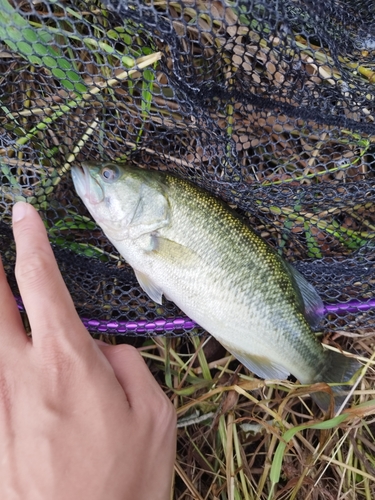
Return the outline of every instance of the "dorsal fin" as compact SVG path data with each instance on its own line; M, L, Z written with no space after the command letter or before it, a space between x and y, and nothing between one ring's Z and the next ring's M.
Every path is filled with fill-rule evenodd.
M314 287L290 264L284 261L284 263L294 285L301 308L301 311L312 328L317 328L324 315L324 305L320 297Z

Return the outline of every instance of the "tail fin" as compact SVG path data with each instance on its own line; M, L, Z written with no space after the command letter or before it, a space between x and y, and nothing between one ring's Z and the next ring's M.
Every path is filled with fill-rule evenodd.
M333 351L326 351L327 353L326 360L324 368L315 379L314 382L323 382L329 384L331 384L350 381L353 376L361 367L360 363L354 359ZM336 413L344 402L350 390L350 385L337 385L331 387L334 399L334 409ZM331 395L327 392L317 392L315 393L311 393L311 396L321 409L325 411L329 409L331 402Z

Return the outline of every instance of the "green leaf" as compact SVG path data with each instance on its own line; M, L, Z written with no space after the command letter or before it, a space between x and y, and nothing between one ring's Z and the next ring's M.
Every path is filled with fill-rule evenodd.
M55 58L49 56L45 56L44 55L43 60L44 65L50 68L56 68L57 66L57 62Z
M81 79L80 75L75 72L71 70L70 70L66 72L66 75L69 80L73 82L79 82Z
M61 80L65 78L66 76L65 72L58 68L54 68L53 70L52 68L52 74L57 78Z
M142 47L142 53L145 55L149 55L153 53L155 51L150 47L144 47L146 46Z
M74 91L74 86L70 80L63 80L60 82L67 90L71 91Z
M9 40L6 42L9 48L15 52L17 52L17 46L11 41Z
M103 44L100 44L100 48L104 50L106 52L110 54L113 54L115 51L114 47L105 43L101 43Z
M16 42L19 41L23 40L24 38L21 31L13 26L4 26L5 30L6 33L11 40Z
M68 70L72 67L70 62L69 61L65 59L60 57L57 61L59 67L63 70Z
M37 56L33 55L30 55L29 58L29 60L32 64L37 65L41 65L43 64L41 59Z
M119 39L119 34L114 30L112 29L107 32L107 37L116 41Z
M36 31L30 28L27 28L22 31L22 32L24 39L31 43L33 43L38 41L38 37Z
M76 83L74 86L75 90L80 94L85 94L83 93L87 92L87 88L84 84L80 83Z
M123 56L121 59L122 64L126 67L130 67L130 68L134 66L134 59L132 57L128 56Z
M132 37L129 35L124 33L122 36L122 39L125 44L131 46L132 44Z
M19 51L23 54L27 56L31 54L33 54L33 50L32 45L29 44L25 42L21 41L22 42L17 42L17 47Z
M42 56L46 56L48 53L47 47L43 45L40 43L35 43L33 46L34 50L38 55Z
M19 14L7 0L0 0L0 40L7 44L11 50L20 54L28 60L31 64L44 66L52 70L52 74L60 80L60 84L68 90L84 94L88 91L80 75L74 70L71 62L58 51L51 46L54 41L53 36L47 31L43 29L34 29L23 16Z

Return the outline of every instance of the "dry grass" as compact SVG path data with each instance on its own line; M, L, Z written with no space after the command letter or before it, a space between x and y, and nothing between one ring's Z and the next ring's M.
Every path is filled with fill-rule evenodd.
M220 357L221 349L212 338L196 337L191 341L160 338L141 350L151 367L175 405L179 418L178 441L174 499L182 500L313 499L331 500L346 499L373 499L375 494L375 448L374 355L363 359L365 366L348 408L335 418L322 414L309 398L309 389L291 381L264 381L255 378L232 358L225 355ZM372 352L373 337L368 337L367 353ZM360 348L354 343L351 348Z

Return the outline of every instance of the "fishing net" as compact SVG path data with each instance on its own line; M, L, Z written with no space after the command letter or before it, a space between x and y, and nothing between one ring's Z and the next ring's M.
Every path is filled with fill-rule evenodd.
M170 171L212 192L247 218L251 226L314 285L325 303L326 315L322 327L325 331L373 329L375 325L374 293L375 289L375 193L374 98L375 4L369 0L284 0L222 1L217 0L63 1L0 0L0 99L1 253L15 296L20 297L13 275L15 248L10 225L12 204L23 199L37 207L43 218L60 267L78 311L90 331L118 334L168 333L176 336L196 328L170 301L156 306L139 287L132 271L105 238L74 191L69 166L88 160L124 161L144 167Z

